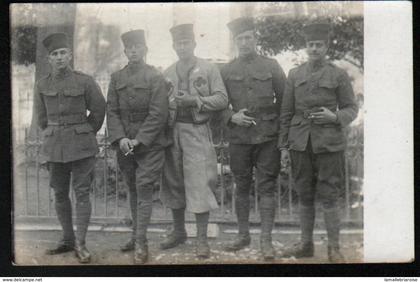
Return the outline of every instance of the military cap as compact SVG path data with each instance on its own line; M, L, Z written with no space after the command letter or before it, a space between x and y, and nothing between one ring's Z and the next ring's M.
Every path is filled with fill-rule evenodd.
M229 28L233 35L233 37L235 37L241 33L242 33L249 30L254 30L255 28L255 26L254 19L249 17L240 17L242 18L238 18L232 21L227 24L228 28Z
M172 37L173 41L185 39L190 39L194 40L194 37L193 24L181 24L173 27L170 30Z
M136 29L138 30L134 30L126 32L121 35L121 39L123 43L125 48L138 44L146 44L145 36L144 34L144 30L140 29Z
M64 33L53 33L49 35L42 41L42 42L44 46L48 51L50 53L55 50L61 48L69 48L68 38L66 34Z
M329 37L330 25L326 23L313 23L315 24L310 24L305 26L303 29L306 41L324 40L328 40Z

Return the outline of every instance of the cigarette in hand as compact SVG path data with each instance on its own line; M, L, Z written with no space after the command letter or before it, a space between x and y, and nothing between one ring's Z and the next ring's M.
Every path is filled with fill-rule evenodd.
M250 122L254 125L258 124L253 120Z
M133 147L132 149L131 147L129 151L125 153L125 156L129 156L128 155L133 152Z

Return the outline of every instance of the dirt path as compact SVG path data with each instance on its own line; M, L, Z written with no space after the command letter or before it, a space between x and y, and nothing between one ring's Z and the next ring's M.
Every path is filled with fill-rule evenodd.
M186 243L173 249L163 251L158 248L160 242L165 238L165 232L149 232L149 245L150 259L148 264L218 264L261 263L259 251L259 238L258 234L252 234L252 242L250 247L234 253L223 252L223 244L236 236L222 229L217 238L211 238L209 242L211 249L211 258L204 260L195 259L195 238L189 238ZM54 256L48 256L44 254L45 249L53 246L60 236L60 231L16 231L15 236L15 262L20 265L73 265L78 263L72 252ZM119 250L119 245L128 240L130 234L126 232L107 232L89 231L87 241L87 245L93 256L92 264L103 265L132 265L132 252L122 254ZM273 236L273 244L277 252L277 259L272 263L328 263L326 252L326 239L324 233L315 232L315 257L308 259L280 259L281 250L297 241L299 237L297 230L286 230L281 233L277 232ZM342 251L348 262L362 262L363 254L363 239L361 233L343 230L341 238Z

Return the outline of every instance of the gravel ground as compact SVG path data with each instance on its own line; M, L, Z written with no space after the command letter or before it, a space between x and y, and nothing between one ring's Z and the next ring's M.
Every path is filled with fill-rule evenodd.
M160 242L166 237L165 232L149 232L149 265L184 264L214 264L267 263L262 261L259 252L259 234L252 234L252 241L251 246L240 251L233 253L223 251L223 244L236 236L227 232L224 226L220 231L218 237L209 239L211 254L210 259L200 260L195 257L195 238L189 238L186 243L172 249L163 251L158 248ZM19 265L73 265L78 264L73 252L52 256L48 256L44 254L46 248L53 247L60 236L60 232L53 230L47 231L15 231L15 263ZM92 264L101 265L133 265L132 252L124 253L119 252L119 246L131 237L128 232L108 232L90 231L87 237L87 246L92 254ZM296 229L273 233L273 244L277 253L276 260L270 263L282 264L289 263L328 263L326 252L326 235L322 232L316 232L314 236L315 248L315 257L307 259L281 259L281 253L284 248L290 246L299 239L299 234ZM354 230L343 230L341 237L341 249L348 262L363 262L363 236L361 232L354 232ZM230 230L235 229L230 226Z

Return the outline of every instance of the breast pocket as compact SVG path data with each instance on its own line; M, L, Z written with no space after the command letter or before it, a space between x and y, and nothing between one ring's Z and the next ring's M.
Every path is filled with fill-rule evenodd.
M317 94L327 99L333 99L335 102L336 96L336 88L338 87L338 83L332 80L328 79L323 79L319 81L317 90ZM327 102L328 104L328 101L324 101Z
M65 103L67 106L69 111L72 112L80 112L82 108L83 109L86 109L85 94L85 93L84 89L80 88L76 88L72 89L65 89L63 92L65 99Z
M267 97L274 98L273 86L272 81L272 75L270 72L264 73L255 73L252 75L253 79L254 89L254 93L261 97Z
M137 83L133 85L134 93L134 97L133 101L136 105L137 106L141 106L148 105L150 101L151 91L151 90L150 86L145 83L141 82L142 83Z
M57 107L58 99L57 94L58 96L58 92L57 91L45 90L43 91L41 91L42 96L48 112L55 112Z
M244 76L242 75L231 75L228 77L227 84L228 92L230 96L230 98L234 100L235 101L240 100L242 95L245 94Z

